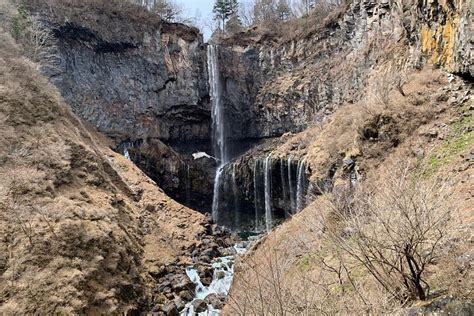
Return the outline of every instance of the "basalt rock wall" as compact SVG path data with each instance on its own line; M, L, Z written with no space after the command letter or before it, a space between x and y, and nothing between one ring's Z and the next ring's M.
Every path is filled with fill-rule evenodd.
M200 201L198 208L205 211L200 205L211 200L212 166L205 162L194 162L189 158L191 153L198 151L209 151L211 122L206 50L202 36L196 28L180 24L166 23L143 8L120 1L77 1L53 0L49 6L47 1L28 0L27 9L41 21L53 34L57 57L53 66L44 68L47 74L76 114L113 140L115 149L121 153L127 148L132 159L171 196L181 202L190 205L186 190L195 192L196 201ZM189 183L196 183L195 188L189 189ZM207 196L203 201L202 195Z
M472 45L472 5L467 1L435 1L431 0L409 1L382 1L356 0L349 2L345 7L338 9L323 17L310 17L295 24L270 26L273 30L255 28L224 39L220 53L220 61L227 117L230 126L232 138L258 138L279 136L288 131L297 132L333 113L341 104L357 102L367 91L369 79L373 74L372 70L382 62L397 59L395 72L406 67L417 67L427 62L443 67L445 70L472 78L474 72L471 49ZM285 34L284 28L292 29L292 35Z
M157 17L134 5L116 4L113 9L104 3L55 1L57 8L50 9L41 1L29 1L31 11L50 27L56 39L59 63L48 71L54 83L71 106L74 112L87 122L97 127L99 131L115 139L118 144L122 141L152 138L168 141L179 140L183 142L195 140L209 139L210 115L206 63L206 52L201 35L197 29L180 24L172 24L161 22Z

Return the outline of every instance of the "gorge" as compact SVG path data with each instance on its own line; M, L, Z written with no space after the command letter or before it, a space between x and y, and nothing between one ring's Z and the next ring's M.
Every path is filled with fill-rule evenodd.
M471 1L352 0L274 25L262 23L229 34L216 34L206 43L197 27L160 20L145 0L144 7L121 1L24 0L21 4L8 0L0 2L0 176L0 250L0 314L54 314L259 315L392 314L403 315L442 314L468 315L474 311L472 292L473 256L472 240L474 195L473 80L473 21ZM28 47L34 20L54 43L48 63L32 58Z

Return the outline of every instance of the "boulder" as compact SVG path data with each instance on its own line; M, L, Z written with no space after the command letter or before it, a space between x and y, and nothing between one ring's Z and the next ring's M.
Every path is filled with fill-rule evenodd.
M224 306L225 299L225 295L213 293L206 296L205 301L208 305L210 305L215 309L221 310Z
M193 301L192 304L193 307L195 312L198 313L205 312L207 309L207 304L204 300L198 299L197 299Z
M163 311L165 315L173 316L177 316L179 315L177 307L175 303L171 302L169 302L162 307L162 311Z

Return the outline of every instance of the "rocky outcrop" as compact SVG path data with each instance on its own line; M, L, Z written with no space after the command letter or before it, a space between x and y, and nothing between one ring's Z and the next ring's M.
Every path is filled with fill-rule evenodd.
M30 9L49 25L57 40L60 63L49 74L57 87L79 117L97 127L99 131L116 140L117 142L151 138L167 141L179 140L183 142L195 140L209 139L210 113L207 83L206 56L202 36L197 29L183 25L160 22L158 18L145 10L130 4L113 2L109 4L91 1L73 2L58 0L51 10L43 2L30 0Z
M39 16L55 36L59 63L46 69L48 75L76 114L114 141L116 150L123 153L123 148L128 148L132 159L174 199L203 211L208 209L212 199L212 164L200 161L194 162L189 155L194 151L209 151L211 121L206 60L206 49L201 35L197 29L186 25L161 22L158 17L137 6L121 1L73 1L55 0L52 7L46 5L44 1L28 0L27 4L30 11ZM193 192L191 199L189 192Z
M473 77L473 62L470 47L472 40L472 19L471 6L464 1L454 2L421 1L417 4L401 4L397 2L356 0L352 2L338 12L323 16L310 17L305 20L283 26L293 30L290 36L283 30L277 31L255 28L223 40L220 52L220 61L227 116L233 138L255 138L279 136L288 131L298 132L329 115L342 104L357 102L365 92L374 67L386 61L398 60L396 68L386 72L395 74L396 70L416 66L425 61L441 66L449 71Z
M474 42L473 27L473 11L472 4L468 1L446 1L424 0L418 4L418 20L417 39L421 45L421 51L431 63L441 66L450 72L458 74L472 81L474 74L474 57L472 53L472 43Z
M150 139L145 141L137 141L123 144L119 149L122 153L127 152L130 158L136 165L153 179L168 194L181 203L194 209L204 212L210 212L212 203L212 194L213 190L212 185L215 160L204 158L196 160L191 158L185 153L180 153L157 139Z

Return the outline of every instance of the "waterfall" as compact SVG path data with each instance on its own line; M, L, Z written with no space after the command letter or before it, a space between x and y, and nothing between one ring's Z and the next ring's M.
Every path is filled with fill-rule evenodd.
M286 172L285 168L284 161L283 159L280 159L280 172L281 176L282 192L282 200L284 201L288 201L287 188L287 183L285 177ZM292 212L285 212L285 216L287 216L287 215Z
M297 200L296 211L300 211L304 206L305 185L305 163L304 159L303 159L298 162L297 175L297 192L296 196Z
M125 148L123 154L126 159L131 160L130 154L129 153L128 148Z
M218 51L217 46L210 44L208 47L207 53L210 93L212 112L211 111L212 121L212 136L214 156L217 160L219 165L216 170L213 193L212 215L214 222L218 222L219 205L220 195L219 197L220 189L219 188L224 167L228 160L225 143L224 122L224 111L221 100L222 94L220 80L218 58Z
M296 209L295 194L293 185L291 168L292 164L292 156L290 155L288 159L288 173L289 193L291 209L291 213L295 213Z
M225 142L225 136L224 111L222 103L222 93L220 79L218 59L218 50L216 45L208 45L208 63L209 81L212 112L212 134L214 155L218 160L221 166L225 164L228 160Z
M219 216L219 205L220 199L219 201L220 195L220 187L221 177L223 173L224 169L224 166L219 166L216 171L216 172L214 180L213 197L212 208L212 215L213 221L217 223Z
M265 221L267 233L271 230L272 226L272 207L271 180L271 154L265 159L264 170L264 177L265 199Z
M259 161L257 158L254 162L253 176L254 176L254 194L255 214L255 231L259 231L259 224L258 226L259 220L259 203L258 184L258 169Z
M234 200L234 223L236 228L238 228L240 224L240 207L238 189L236 179L236 165L232 163L232 189Z

